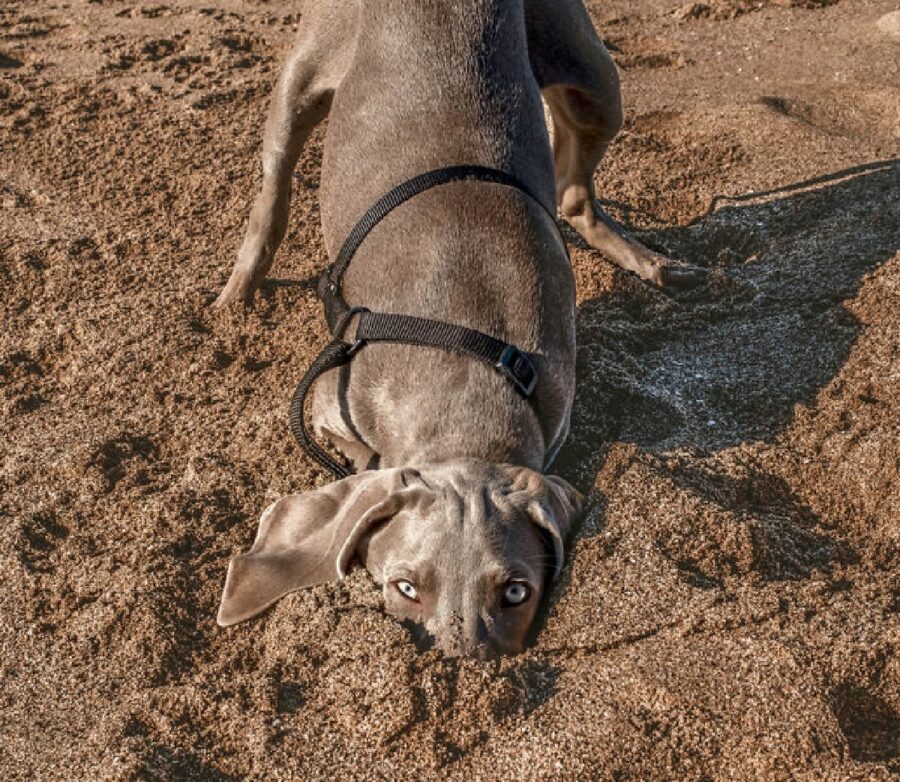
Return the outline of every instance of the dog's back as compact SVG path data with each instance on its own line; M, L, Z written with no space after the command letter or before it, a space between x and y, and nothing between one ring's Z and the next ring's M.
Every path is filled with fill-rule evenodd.
M543 440L546 448L562 432L571 398L574 373L574 330L570 319L558 315L573 311L574 289L565 249L547 212L519 190L481 182L460 182L423 193L394 211L374 229L356 255L343 281L346 301L373 309L419 315L479 329L541 355L543 381L538 394L546 432L525 402L509 403L510 390L498 374L466 357L420 347L371 345L356 358L346 403L355 427L367 442L390 444L381 452L385 463L408 463L413 448L444 449L448 458L462 454L501 461L523 461L536 467L534 442ZM414 3L391 0L363 4L354 59L333 101L322 176L322 219L330 254L334 254L358 218L383 194L410 177L446 166L476 164L498 168L517 177L553 211L553 166L540 95L530 69L522 4L508 0L431 0Z
M351 65L335 95L331 109L322 178L323 228L333 250L368 206L395 185L425 171L466 162L501 168L521 179L552 208L554 203L553 166L539 91L532 74L528 54L523 6L520 0L361 0L356 46Z

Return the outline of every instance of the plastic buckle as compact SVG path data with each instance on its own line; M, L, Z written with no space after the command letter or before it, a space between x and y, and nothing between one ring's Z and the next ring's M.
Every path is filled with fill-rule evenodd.
M495 365L496 369L513 384L519 394L526 398L530 397L536 386L538 379L538 370L526 354L513 345L508 345L503 351L499 360Z

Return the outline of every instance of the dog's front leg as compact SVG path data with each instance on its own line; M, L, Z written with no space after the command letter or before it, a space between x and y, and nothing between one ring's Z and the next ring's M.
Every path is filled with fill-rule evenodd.
M318 10L314 2L308 4L302 17L303 28L279 78L272 97L265 132L262 155L263 182L252 208L248 227L230 278L214 304L219 307L235 302L251 303L254 295L269 271L276 252L285 234L289 217L292 175L303 146L312 131L328 114L333 96L348 66L356 36L356 3L337 3Z

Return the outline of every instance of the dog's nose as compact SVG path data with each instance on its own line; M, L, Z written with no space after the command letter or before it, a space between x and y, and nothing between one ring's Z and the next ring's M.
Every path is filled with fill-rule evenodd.
M448 657L468 656L483 660L495 656L495 652L490 641L490 635L488 627L483 618L476 614L464 618L455 613L448 620L439 636L441 648Z
M486 642L479 642L473 643L458 637L445 639L441 644L441 648L446 657L471 657L480 660L487 660L496 656L496 652L490 644Z

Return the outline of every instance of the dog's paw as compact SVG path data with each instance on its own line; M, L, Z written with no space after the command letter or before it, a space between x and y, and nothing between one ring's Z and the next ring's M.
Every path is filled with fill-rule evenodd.
M240 270L235 269L224 288L213 303L213 308L220 309L239 304L251 306L256 288L251 277Z
M708 270L668 259L658 262L650 281L659 287L683 290L697 287L705 283L708 278Z

